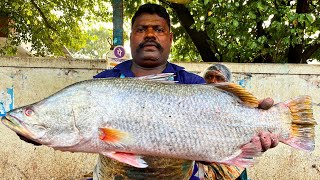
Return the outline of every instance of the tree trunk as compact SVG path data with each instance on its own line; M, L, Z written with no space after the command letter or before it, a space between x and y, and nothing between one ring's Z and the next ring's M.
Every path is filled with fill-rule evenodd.
M9 31L8 26L9 22L9 18L5 16L0 16L0 37L8 37L8 33Z
M257 57L253 59L252 63L273 63L274 61L272 56L268 53L266 54L262 54ZM261 36L265 36L268 38L269 36L265 31L263 27L263 20L259 20L256 24L256 38L263 37ZM258 20L261 16L261 14L258 10L256 13L257 18ZM264 48L270 48L269 44L268 43L264 43Z
M302 57L303 62L306 62L312 55L314 53L318 50L320 49L320 44L313 44L315 45L310 45L309 47L304 50Z
M189 11L184 5L171 3L171 7L176 13L179 19L181 24L185 29L188 34L192 40L197 49L200 54L201 57L204 62L217 62L221 61L215 56L215 54L211 48L209 43L210 39L205 31L197 31L196 29L192 29L190 28L195 22L192 16Z
M291 45L290 45L288 53L288 63L302 63L306 63L306 60L303 61L302 57L302 53L304 48L304 45L302 44L297 44L293 46ZM307 13L309 9L309 0L298 0L297 2L296 13L300 14ZM301 28L305 28L303 27L305 26L299 23L298 24L297 26Z
M301 44L296 44L293 48L292 44L289 48L288 57L288 63L302 63L302 57L303 45Z

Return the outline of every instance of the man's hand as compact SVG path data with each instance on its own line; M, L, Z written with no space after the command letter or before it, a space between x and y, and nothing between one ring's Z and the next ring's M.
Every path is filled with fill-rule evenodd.
M270 148L272 148L278 145L279 141L278 136L269 132L259 132L258 135L252 138L251 142L257 146L262 152L264 152ZM274 102L275 101L271 98L266 98L264 99L259 101L259 105L258 108L262 109L267 110L273 106Z
M274 102L275 101L271 98L270 97L266 98L262 100L259 101L259 103L258 108L262 109L267 110L273 106Z
M256 136L251 139L251 143L252 143L262 152L264 152L270 148L276 147L278 145L279 141L279 140L278 136L269 132L259 132L257 136Z

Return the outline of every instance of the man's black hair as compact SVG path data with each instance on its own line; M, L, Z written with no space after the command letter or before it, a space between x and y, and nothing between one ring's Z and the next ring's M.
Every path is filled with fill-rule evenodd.
M169 15L164 7L160 6L161 5L148 3L139 7L139 8L136 12L132 18L131 25L133 26L134 23L137 17L144 13L151 14L156 14L161 17L165 19L170 29L170 19Z

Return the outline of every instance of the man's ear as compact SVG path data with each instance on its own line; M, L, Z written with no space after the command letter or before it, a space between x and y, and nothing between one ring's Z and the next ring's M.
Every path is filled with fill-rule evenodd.
M170 32L170 48L172 46L173 42L173 34L174 33Z

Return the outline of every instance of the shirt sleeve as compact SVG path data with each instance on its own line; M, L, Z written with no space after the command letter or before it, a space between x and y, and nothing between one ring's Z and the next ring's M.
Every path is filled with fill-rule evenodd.
M105 70L97 74L98 75L93 76L93 78L102 78L115 77L119 77L120 75L121 74L113 69L107 69L109 70Z
M182 70L178 72L176 78L175 76L175 81L178 81L178 83L183 84L204 84L206 83L204 79L200 76L193 73Z

